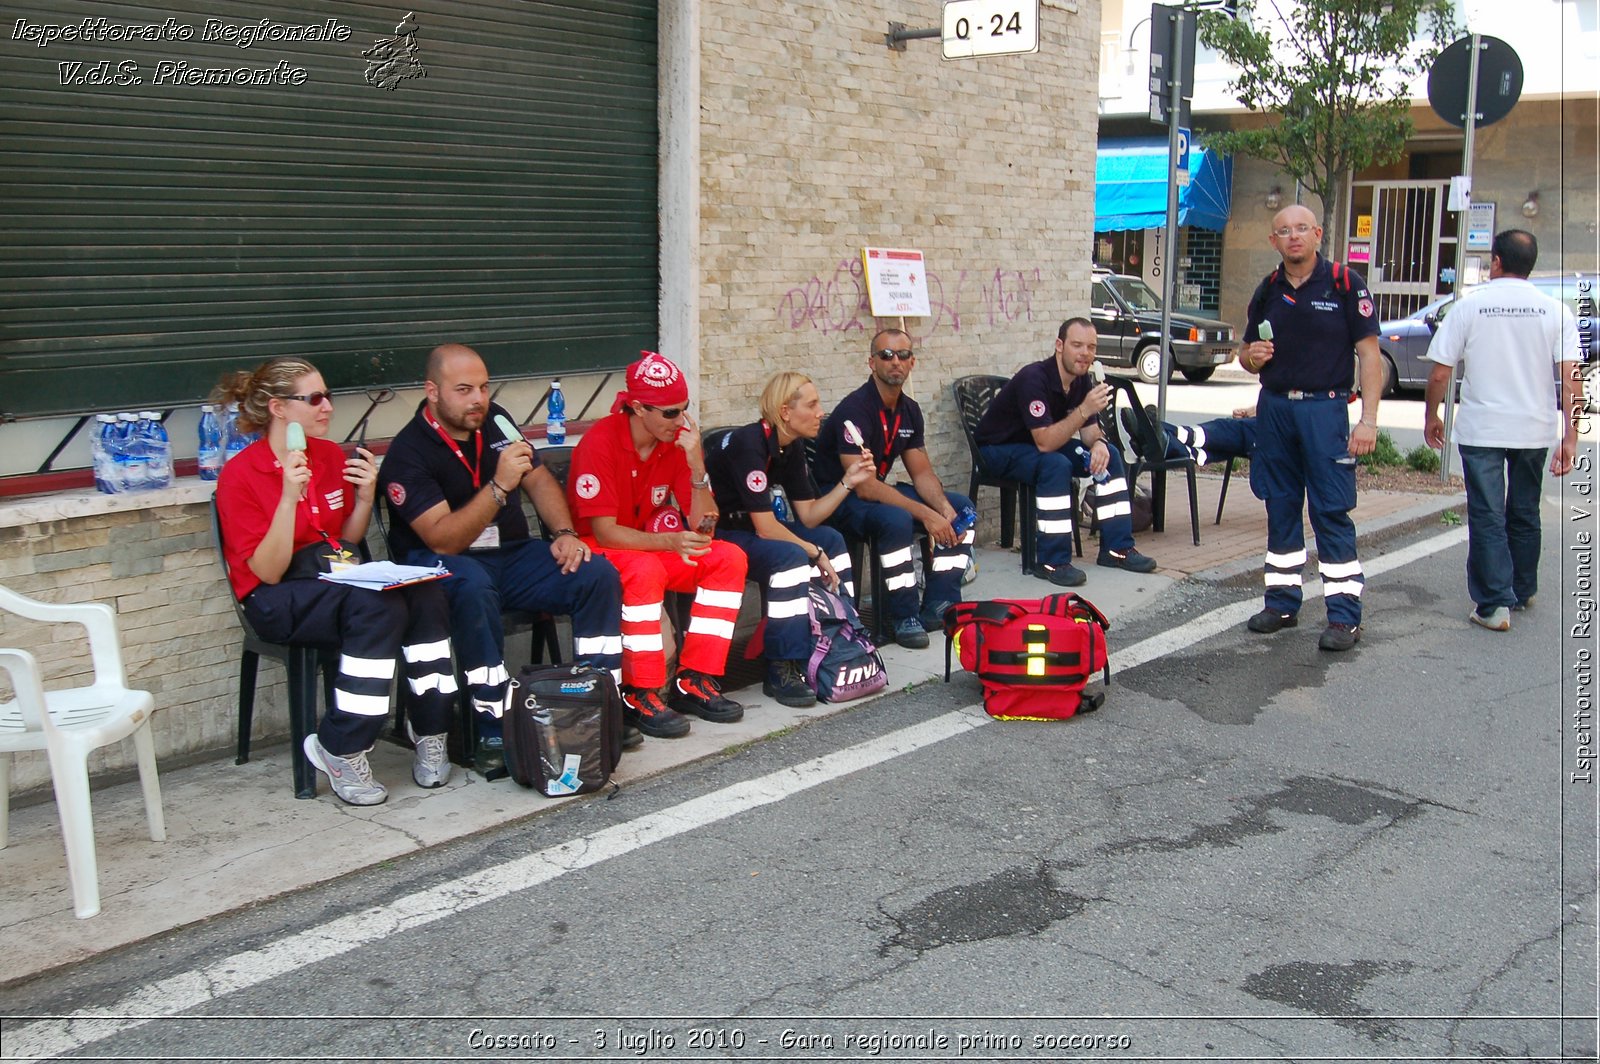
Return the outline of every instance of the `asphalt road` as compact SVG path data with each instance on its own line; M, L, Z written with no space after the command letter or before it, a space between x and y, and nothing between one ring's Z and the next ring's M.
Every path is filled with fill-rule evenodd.
M988 722L971 678L915 689L602 799L577 799L555 813L204 925L5 992L0 1005L10 1018L0 1028L0 1054L9 1061L61 1049L92 1059L582 1060L1595 1059L1596 789L1573 716L1592 705L1593 594L1591 518L1549 506L1540 599L1504 636L1467 626L1461 533L1442 525L1368 551L1367 638L1346 657L1316 651L1323 606L1309 600L1300 629L1260 638L1237 622L1257 605L1256 578L1185 586L1111 633L1114 654L1144 662L1115 675L1104 709L1063 724Z

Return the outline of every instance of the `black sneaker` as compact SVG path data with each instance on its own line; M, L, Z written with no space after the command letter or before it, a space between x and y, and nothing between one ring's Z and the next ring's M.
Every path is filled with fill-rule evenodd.
M1135 573L1143 574L1155 571L1158 566L1154 559L1140 553L1136 548L1131 547L1124 551L1102 550L1097 560L1099 566L1116 568Z
M687 669L680 669L670 688L669 702L672 708L684 714L691 714L713 723L732 723L741 720L744 714L743 706L723 696L719 680L706 674Z
M817 699L814 691L806 683L803 671L799 663L793 660L782 659L772 661L769 665L767 676L763 684L763 693L777 701L782 705L794 708L805 708L815 705Z
M893 638L900 647L911 649L922 649L930 645L927 633L918 619L914 617L907 617L894 622Z
M645 735L657 738L676 738L689 734L691 724L689 720L663 702L659 693L655 690L624 686L621 691L625 726L632 725Z
M942 633L944 629L944 614L954 603L947 601L942 601L930 604L919 614L919 622L927 633Z
M621 748L625 750L635 749L643 744L644 737L642 731L637 727L625 723L622 731Z
M1298 623L1297 614L1284 614L1269 608L1265 608L1247 620L1247 627L1250 631L1262 634L1273 634L1283 629L1296 627Z
M1036 574L1046 579L1054 585L1068 587L1075 587L1083 585L1086 581L1086 573L1070 563L1060 566L1041 565L1036 569Z
M1319 639L1319 649L1327 651L1340 652L1351 650L1360 640L1362 631L1359 627L1336 623L1329 623Z

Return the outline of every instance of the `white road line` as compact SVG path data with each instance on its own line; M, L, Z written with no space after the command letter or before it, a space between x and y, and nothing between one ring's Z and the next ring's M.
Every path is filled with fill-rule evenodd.
M1261 608L1259 598L1220 608L1185 623L1179 627L1153 636L1111 655L1112 672L1128 669L1182 650L1202 640L1241 624ZM1464 542L1468 536L1465 526L1461 526L1362 563L1365 575L1371 578ZM1322 595L1322 584L1319 579L1306 582L1303 599L1309 601Z
M85 1010L64 1019L43 1020L5 1030L4 1059L42 1060L66 1053L237 992L405 931L416 929L570 873L793 795L986 724L990 720L974 707L953 712L857 745L668 808L290 935L255 949L237 953L190 972L178 974L144 988L107 1007Z
M573 872L759 807L982 726L991 720L972 706L680 804L312 928L152 984L110 1006L81 1011L63 1019L41 1020L5 1031L4 1060L46 1060L256 986L297 969L371 944L399 932L415 929ZM1240 623L1259 608L1254 600L1220 608L1112 655L1114 673L1184 649ZM1464 526L1363 563L1368 576L1378 575L1465 541ZM1322 595L1319 580L1304 588L1308 600Z

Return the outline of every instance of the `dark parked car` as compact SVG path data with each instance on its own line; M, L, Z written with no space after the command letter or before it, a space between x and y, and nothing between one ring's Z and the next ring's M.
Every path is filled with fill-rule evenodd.
M1161 298L1140 277L1097 271L1093 275L1090 316L1097 330L1099 358L1109 365L1134 367L1143 381L1156 382L1159 376L1161 354L1158 344L1161 319ZM1175 311L1169 316L1174 366L1191 383L1210 379L1216 368L1232 360L1238 348L1233 327L1225 322Z
M1454 298L1445 296L1436 299L1404 318L1381 322L1380 327L1380 346L1386 361L1385 395L1400 389L1424 388L1434 365L1425 357L1437 323L1447 311ZM1564 302L1578 319L1580 353L1584 360L1584 375L1592 374L1598 357L1596 304L1600 297L1600 281L1592 274L1575 273L1567 275L1530 278L1531 283L1543 292Z

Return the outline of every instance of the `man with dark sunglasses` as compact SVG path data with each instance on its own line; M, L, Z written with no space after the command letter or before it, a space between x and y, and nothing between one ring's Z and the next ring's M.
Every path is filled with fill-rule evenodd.
M884 329L872 337L868 357L869 381L839 402L819 432L815 477L824 494L843 479L843 457L853 463L861 452L869 453L876 466L877 477L861 482L832 515L828 523L851 537L875 540L888 594L886 604L873 604L887 610L897 644L914 649L929 646L928 631L942 630L942 612L960 597L960 582L970 563L974 536L972 502L963 495L946 492L925 450L923 415L917 402L902 392L914 366L915 353L910 335L898 329ZM912 556L916 525L920 523L934 547L920 607ZM887 480L897 460L902 460L911 482L891 486ZM959 531L955 522L963 511L969 516Z
M503 760L502 719L511 679L504 663L502 609L517 609L571 615L575 659L613 672L620 683L620 584L615 567L594 555L576 533L562 488L524 437L507 438L498 426L498 415L515 424L503 408L491 402L488 370L475 350L460 344L444 344L430 353L425 373L425 400L391 444L381 468L380 483L389 508L391 549L397 561L428 565L443 562L453 575L442 583L450 601L452 635L459 664L478 715L477 769L491 771ZM545 527L556 530L551 542L532 537L517 493L526 492Z

